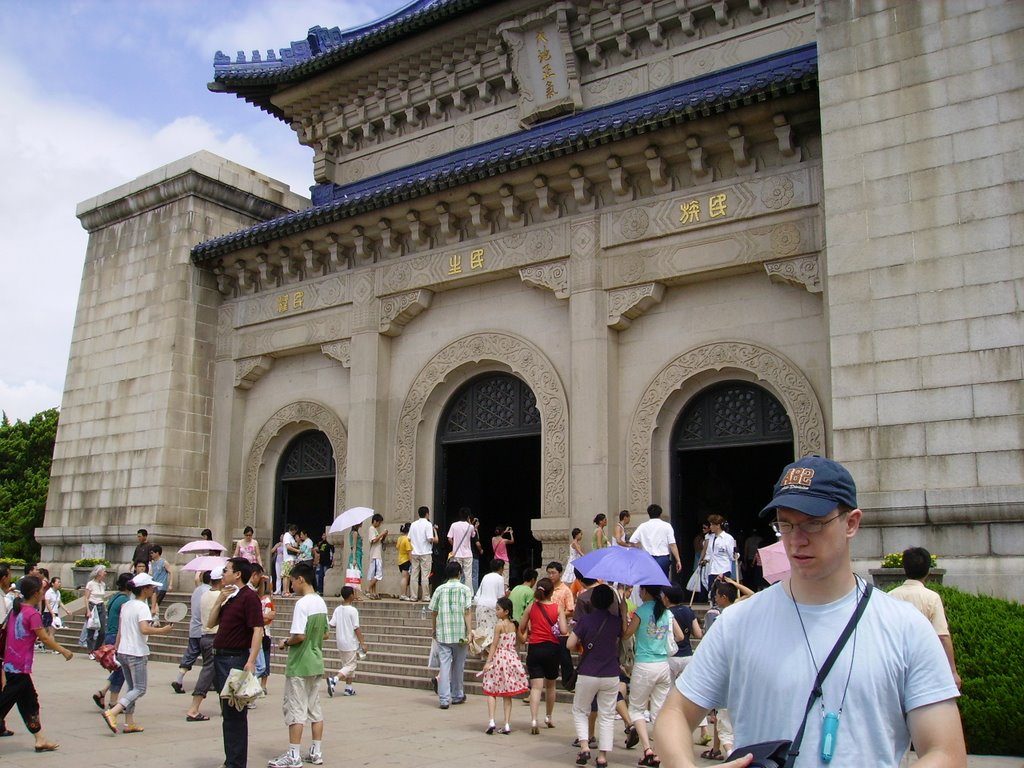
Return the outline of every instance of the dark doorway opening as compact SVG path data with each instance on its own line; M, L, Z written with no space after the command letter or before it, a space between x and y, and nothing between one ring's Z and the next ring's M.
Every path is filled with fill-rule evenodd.
M793 461L794 453L791 424L783 406L766 390L750 383L732 381L709 387L688 403L673 432L673 520L686 578L693 570L702 523L710 513L725 516L729 532L736 538L746 581L759 583L753 564L754 549L776 541L767 520L759 518L759 512L771 499L774 484L783 466Z
M293 523L307 532L315 542L335 517L335 476L336 470L332 448L326 435L320 431L310 430L299 435L290 442L279 463L275 515L275 529L272 535L272 542L276 542L286 527Z
M542 544L532 536L532 520L540 517L541 481L541 454L540 419L533 393L525 383L512 375L491 373L472 379L454 395L442 418L437 447L437 471L434 518L439 527L443 550L447 547L446 533L451 523L458 519L459 509L466 505L481 522L479 530L483 553L480 557L481 576L486 573L493 554L491 540L496 527L512 526L516 544L509 546L511 584L519 583L523 570L540 565Z

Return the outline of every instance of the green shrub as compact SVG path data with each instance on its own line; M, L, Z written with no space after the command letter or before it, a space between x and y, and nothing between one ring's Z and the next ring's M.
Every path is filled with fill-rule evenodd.
M26 561L21 558L1 557L0 560L0 564L6 564L10 566L20 567L24 567L26 565Z
M956 656L958 670L963 682L959 703L969 754L1024 755L1024 708L1020 705L1024 683L1024 605L984 595L976 596L951 587L927 584L942 597Z
M82 558L75 561L74 567L94 567L98 565L102 565L109 568L111 564L110 561L105 558Z
M881 562L880 568L903 568L903 552L886 554ZM938 567L938 560L937 555L931 553L930 558L931 562L930 567L934 569Z
M65 605L75 600L80 596L77 591L70 589L62 588L60 589L61 601Z

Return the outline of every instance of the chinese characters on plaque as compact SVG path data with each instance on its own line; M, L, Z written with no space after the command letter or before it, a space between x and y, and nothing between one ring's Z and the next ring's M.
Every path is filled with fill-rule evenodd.
M684 225L695 224L728 216L728 199L726 193L719 193L707 197L705 202L702 198L695 198L680 203L680 216L679 223Z
M484 249L480 248L470 252L468 262L468 270L473 271L483 269L485 265L484 259L485 253ZM448 275L458 275L464 273L464 262L462 254L452 254L448 260Z
M296 291L291 294L282 294L277 297L277 309L278 313L288 312L290 310L299 310L304 308L304 291Z

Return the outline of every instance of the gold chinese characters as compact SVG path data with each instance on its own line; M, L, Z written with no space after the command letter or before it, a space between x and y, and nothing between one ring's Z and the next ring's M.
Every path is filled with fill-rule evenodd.
M691 199L680 204L680 224L695 224L702 222L702 208L700 199ZM706 207L708 220L724 217L728 216L728 199L726 193L719 193L708 197Z
M277 297L277 309L278 313L283 313L289 311L289 309L298 310L302 309L304 305L304 291L297 291L292 294L282 294Z
M485 252L482 248L471 251L469 258L469 270L475 270L484 268L484 258ZM448 275L455 275L463 273L463 258L461 254L454 254L449 257Z

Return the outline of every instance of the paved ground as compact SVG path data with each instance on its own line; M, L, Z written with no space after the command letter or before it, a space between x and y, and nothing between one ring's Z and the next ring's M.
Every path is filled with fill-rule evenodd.
M472 695L466 704L441 712L430 692L359 685L357 697L323 698L326 727L324 750L326 765L434 768L455 768L493 765L567 768L575 763L569 712L561 703L556 710L556 728L531 737L528 731L528 708L515 702L511 736L487 736L482 732L486 724L486 699ZM150 690L138 705L137 721L147 727L145 733L111 735L89 697L104 677L98 664L78 655L70 662L49 654L37 656L34 678L41 697L43 726L48 736L62 745L58 753L34 754L32 742L15 710L6 721L16 736L0 740L0 762L3 766L30 768L73 765L89 768L159 765L169 768L217 768L223 759L219 717L211 698L204 709L214 719L204 723L187 723L183 717L189 697L174 694L170 686L177 667L156 661L149 666ZM261 768L287 746L280 708L280 678L271 677L271 696L250 713L250 767ZM971 768L1024 768L1021 758L970 758ZM637 752L618 749L611 755L611 765L636 765ZM195 681L195 671L186 678L186 685Z

